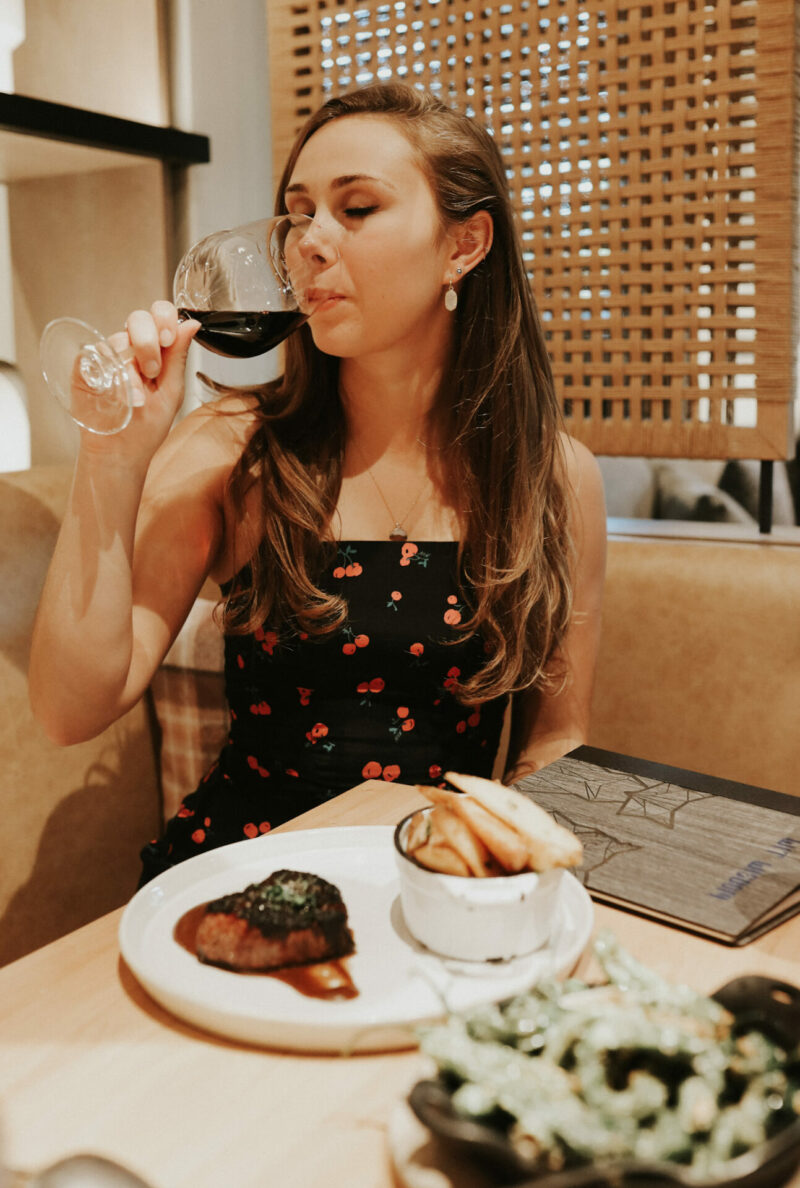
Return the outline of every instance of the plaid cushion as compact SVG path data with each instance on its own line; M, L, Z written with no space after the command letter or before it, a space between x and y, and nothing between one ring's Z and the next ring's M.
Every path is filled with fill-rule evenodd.
M222 636L212 618L214 601L199 598L151 685L152 698L160 732L160 770L164 819L173 817L185 795L192 791L216 758L227 737L228 713L224 692Z

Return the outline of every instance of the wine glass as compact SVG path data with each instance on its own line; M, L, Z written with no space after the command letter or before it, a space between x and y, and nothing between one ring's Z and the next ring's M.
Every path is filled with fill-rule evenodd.
M250 358L270 351L310 317L325 298L324 289L316 290L317 278L339 258L333 244L316 245L309 236L314 220L303 214L277 216L209 235L190 247L178 264L173 283L174 302L182 319L192 318L202 323L195 339L211 351L230 357ZM95 434L108 435L122 431L130 423L134 400L132 352L118 353L96 329L76 318L58 318L44 327L40 347L43 374L49 388L77 424Z

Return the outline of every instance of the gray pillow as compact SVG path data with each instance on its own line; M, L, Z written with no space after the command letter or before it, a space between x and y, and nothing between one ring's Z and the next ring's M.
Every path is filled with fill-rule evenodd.
M752 527L757 525L756 519L740 504L727 493L710 483L662 463L656 467L658 485L656 503L658 518L692 521L736 523Z

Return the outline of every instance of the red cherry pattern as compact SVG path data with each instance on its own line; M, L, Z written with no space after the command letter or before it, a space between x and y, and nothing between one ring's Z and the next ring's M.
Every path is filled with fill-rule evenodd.
M248 838L254 838L261 834L269 832L271 828L270 823L266 821L262 821L257 825L253 822L246 823L243 827L243 833Z
M410 540L386 545L387 555L377 552L377 542L342 543L321 586L346 600L353 618L328 636L317 638L288 624L279 631L261 626L250 635L229 641L230 734L222 765L209 768L198 791L181 804L170 827L179 830L159 844L178 858L231 840L259 837L290 816L291 797L297 797L297 813L308 808L309 789L328 769L340 746L348 761L352 753L352 717L358 732L364 714L364 736L374 740L364 747L349 783L363 779L441 783L445 766L473 762L479 749L495 743L496 714L483 721L480 707L460 705L457 695L482 655L483 642L474 639L468 648L457 632L470 613L452 577L452 552L427 550ZM437 747L440 762L418 763L427 746ZM235 819L242 793L248 807Z

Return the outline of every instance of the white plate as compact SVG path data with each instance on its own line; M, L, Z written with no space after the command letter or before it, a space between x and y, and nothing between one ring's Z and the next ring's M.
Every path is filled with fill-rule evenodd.
M263 836L210 851L177 866L139 890L124 910L119 933L121 952L130 969L152 997L173 1014L201 1028L248 1043L294 1050L335 1052L409 1047L416 1045L415 1026L442 1017L449 1010L461 1010L521 992L540 979L569 972L585 946L593 927L593 905L581 883L565 872L551 941L537 952L507 963L456 962L438 958L414 941L405 928L400 907L391 826L319 829ZM266 976L242 976L200 962L173 939L175 924L189 908L259 881L281 868L311 871L337 885L347 906L357 952L346 961L359 996L349 1000L324 1000L307 997L277 979Z

